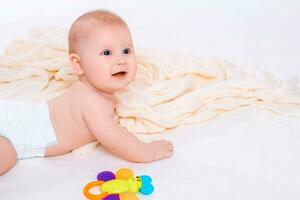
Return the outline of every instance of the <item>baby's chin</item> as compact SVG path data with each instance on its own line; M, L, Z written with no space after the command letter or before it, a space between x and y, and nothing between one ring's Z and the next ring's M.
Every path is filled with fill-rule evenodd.
M97 87L98 90L109 94L115 94L113 93L120 92L126 90L127 86L132 82L126 82L128 83L117 84L111 85L108 87L102 88L104 87Z
M119 92L125 90L126 90L126 89L130 83L129 81L128 83L121 85L117 85L119 86L112 87L110 91L114 93Z
M115 79L112 81L112 85L111 89L116 92L118 92L118 91L126 89L127 87L133 80L132 74L128 74L127 77L121 78L123 77L112 77Z
M125 90L128 86L133 80L134 78L134 74L132 74L128 73L127 75L123 76L120 75L116 76L112 76L105 84L102 82L91 82L91 85L96 89L101 92L104 92L108 94L112 94L117 92Z

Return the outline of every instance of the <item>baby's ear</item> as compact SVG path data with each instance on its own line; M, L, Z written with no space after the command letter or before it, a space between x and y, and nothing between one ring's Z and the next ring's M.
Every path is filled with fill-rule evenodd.
M72 53L70 54L69 55L69 56L72 68L75 74L79 76L84 74L84 72L80 64L80 58L76 53Z

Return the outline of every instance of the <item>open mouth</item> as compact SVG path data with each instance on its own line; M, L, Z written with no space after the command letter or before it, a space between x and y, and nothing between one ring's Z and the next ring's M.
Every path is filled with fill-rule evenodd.
M112 76L117 77L122 77L126 75L127 73L124 71L119 72L114 74L112 74Z

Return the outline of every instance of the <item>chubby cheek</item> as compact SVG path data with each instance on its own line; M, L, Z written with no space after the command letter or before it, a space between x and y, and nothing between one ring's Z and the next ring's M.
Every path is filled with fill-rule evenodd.
M130 75L132 80L133 80L136 74L137 68L137 64L136 59L133 59L128 62L128 63L130 67Z
M102 86L102 87L106 85L109 80L110 76L111 73L109 69L105 68L105 66L103 66L99 63L93 62L95 63L90 63L89 67L88 65L86 72L85 70L86 77L94 86L98 87L98 88Z
M105 72L95 69L96 70L90 70L87 74L87 78L94 83L101 84L107 81L106 78L107 80L107 75L106 77Z

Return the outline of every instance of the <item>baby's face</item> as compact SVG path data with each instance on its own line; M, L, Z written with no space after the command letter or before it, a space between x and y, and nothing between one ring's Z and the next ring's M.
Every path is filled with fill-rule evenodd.
M112 93L122 89L128 85L133 80L136 73L136 59L133 45L130 33L127 27L121 26L109 26L102 29L91 34L91 36L82 47L83 49L80 54L80 63L84 71L83 79L88 82L91 86L103 92Z

